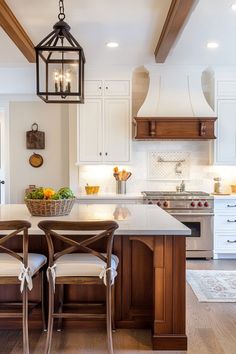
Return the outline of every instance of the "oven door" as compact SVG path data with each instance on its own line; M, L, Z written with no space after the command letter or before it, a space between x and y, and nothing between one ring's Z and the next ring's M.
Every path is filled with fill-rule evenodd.
M188 215L176 215L172 215L185 225L192 231L190 236L186 237L186 245L187 255L194 257L211 257L213 253L213 215L192 215L194 214Z

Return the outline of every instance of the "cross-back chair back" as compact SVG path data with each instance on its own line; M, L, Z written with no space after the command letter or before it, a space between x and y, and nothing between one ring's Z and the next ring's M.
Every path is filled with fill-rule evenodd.
M111 262L111 258L114 235L115 230L118 228L118 224L114 221L80 221L76 222L64 221L52 221L47 220L39 222L38 227L44 231L46 238L48 246L49 258L49 265L50 267L55 263L57 259L64 255L77 252L93 254L105 262L106 262L108 267L110 266ZM106 256L100 252L96 251L92 246L96 241L107 238ZM83 240L81 241L74 240L71 236L69 237L65 235L63 231L69 232L72 231L77 235L82 232L91 232L87 235L83 233ZM55 251L55 243L57 239L67 245L69 245L58 252Z
M0 251L9 255L23 263L25 268L27 268L28 264L28 245L29 241L28 236L28 230L31 226L31 225L28 221L20 220L11 220L9 221L0 221L0 230L3 231L11 231L6 235L0 236ZM20 255L11 249L7 246L4 244L6 243L13 238L18 237L22 235L22 246L23 256Z

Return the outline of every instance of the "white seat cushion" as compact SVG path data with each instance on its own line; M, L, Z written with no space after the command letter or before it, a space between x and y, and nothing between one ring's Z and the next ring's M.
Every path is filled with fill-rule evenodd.
M56 270L55 268L56 277L69 276L100 276L101 272L106 268L106 263L99 258L91 254L83 253L74 253L72 254L68 254L61 257L56 261ZM118 257L112 254L111 268L116 271L119 261ZM107 254L102 254L105 255Z
M22 270L22 265L20 261L13 257L5 253L0 253L0 277L3 276L14 276L18 277ZM29 253L28 256L28 268L29 266L31 276L32 276L47 262L47 258L43 255L39 254ZM21 256L22 256L22 253L17 253Z

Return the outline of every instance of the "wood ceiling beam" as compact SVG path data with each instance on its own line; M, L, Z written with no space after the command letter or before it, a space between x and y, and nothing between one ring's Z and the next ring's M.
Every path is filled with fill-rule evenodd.
M0 0L0 25L7 34L15 44L30 63L35 63L35 53L34 46L32 42L27 34L15 16L4 0Z
M164 63L168 55L176 40L178 35L186 22L187 17L189 16L193 8L199 0L172 0L169 11L166 18L160 37L155 50L155 58L157 63Z

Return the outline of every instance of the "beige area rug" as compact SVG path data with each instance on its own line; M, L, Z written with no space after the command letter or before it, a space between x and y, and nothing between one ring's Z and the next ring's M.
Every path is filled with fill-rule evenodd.
M196 296L200 302L236 302L236 270L200 270L187 270L187 280Z

